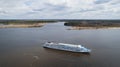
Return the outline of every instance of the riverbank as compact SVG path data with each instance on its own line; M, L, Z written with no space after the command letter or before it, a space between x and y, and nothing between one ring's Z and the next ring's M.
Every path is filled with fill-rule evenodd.
M120 27L120 20L80 20L78 21L69 21L64 23L65 26L70 26L78 28L82 29L81 28L83 29L86 28L98 28L96 29L101 28L107 28Z
M45 25L46 24L48 23L35 23L33 24L5 24L7 25L2 24L1 23L0 28L26 28L37 27L41 27Z
M67 29L69 30L77 30L90 29L120 29L120 27L83 27L71 26L71 27Z

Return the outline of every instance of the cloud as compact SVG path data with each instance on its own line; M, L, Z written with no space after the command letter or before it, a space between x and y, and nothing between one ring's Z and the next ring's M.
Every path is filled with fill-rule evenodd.
M0 0L0 19L3 18L9 19L10 18L23 19L21 18L28 19L52 19L50 18L55 19L68 19L72 18L77 19L100 19L98 18L107 19L120 19L120 7L119 9L120 4L120 0Z

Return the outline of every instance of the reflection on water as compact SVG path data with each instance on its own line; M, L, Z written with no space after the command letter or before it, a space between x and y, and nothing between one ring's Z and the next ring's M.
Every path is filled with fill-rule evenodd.
M69 27L64 26L64 23L60 22L61 23L57 23L47 24L44 26L40 28L14 28L0 29L0 67L113 67L117 66L118 67L120 66L119 62L120 62L119 58L120 56L120 30L118 29L112 29L88 30L67 30ZM65 51L62 51L50 49L46 49L41 46L47 41L51 41L67 43L74 44L81 44L86 47L92 49L92 52L89 54L74 53Z

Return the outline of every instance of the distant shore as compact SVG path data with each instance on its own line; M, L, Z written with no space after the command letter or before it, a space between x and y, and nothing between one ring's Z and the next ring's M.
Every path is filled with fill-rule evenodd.
M116 29L120 28L120 20L81 20L79 21L69 21L64 23L65 26L70 26L71 28L67 30L75 30L88 29Z
M41 27L45 25L47 23L35 23L33 24L5 24L7 25L2 24L1 23L0 28L26 28L37 27Z
M67 29L69 30L77 30L90 29L120 29L120 27L83 27L71 26L71 27Z
M54 23L56 21L50 20L0 20L0 28L26 28L37 27L41 27L48 23Z

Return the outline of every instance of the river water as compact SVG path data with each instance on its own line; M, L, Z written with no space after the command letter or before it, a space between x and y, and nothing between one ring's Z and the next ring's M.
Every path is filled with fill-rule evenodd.
M68 30L69 27L64 26L64 22L60 22L56 23L50 23L45 25L45 26L38 28L6 28L0 29L0 67L120 67L120 29L98 29L72 30ZM47 41L60 42L64 43L77 44L81 44L86 47L92 50L93 51L89 54L74 53L70 52L56 50L50 49L46 49L41 46Z

